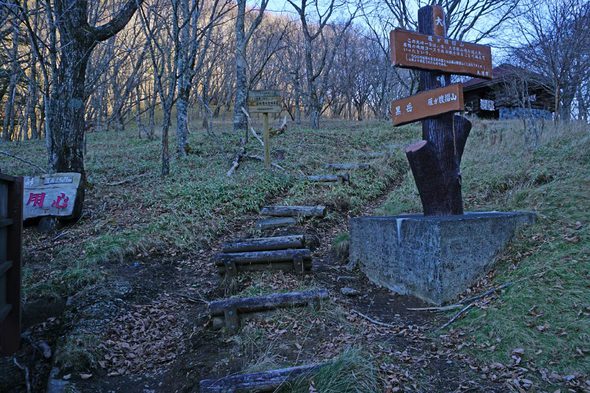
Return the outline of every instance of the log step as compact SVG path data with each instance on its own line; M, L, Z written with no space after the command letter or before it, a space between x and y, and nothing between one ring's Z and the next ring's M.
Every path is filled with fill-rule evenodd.
M267 206L262 208L260 214L269 216L278 217L324 217L326 213L326 207L319 205L317 206Z
M248 374L234 375L217 379L209 379L201 380L199 385L201 393L217 393L250 392L272 392L283 386L287 383L314 373L322 367L322 364L307 365L273 370Z
M368 169L370 168L370 164L366 163L332 163L330 164L326 164L325 168L329 169L340 170L351 170Z
M241 319L254 317L270 310L275 310L279 308L301 307L312 305L319 307L321 301L329 298L329 292L325 289L285 293L278 293L264 296L241 298L232 298L211 302L208 304L208 311L212 319L214 328L219 329L225 326L229 331L235 331L239 328Z
M296 224L297 221L291 217L276 217L274 218L265 219L257 221L256 228L261 230L292 226Z
M222 249L223 253L247 252L254 251L265 251L278 250L303 248L305 244L305 240L304 235L293 235L289 236L270 237L246 239L229 242L223 244Z
M308 249L287 249L285 250L259 251L251 252L221 253L216 255L215 262L220 274L229 276L233 276L240 272L249 271L272 270L293 271L297 273L301 273L311 270L312 264L311 251Z
M305 180L311 182L330 183L328 182L350 183L350 175L347 173L344 174L338 174L316 175L311 175L306 177Z

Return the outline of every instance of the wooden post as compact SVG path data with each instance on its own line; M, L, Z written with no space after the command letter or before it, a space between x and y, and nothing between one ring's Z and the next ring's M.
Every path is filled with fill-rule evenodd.
M425 215L458 215L463 214L463 205L461 193L461 175L460 168L461 156L472 124L461 116L457 116L452 113L448 113L422 120L423 143L414 144L405 150L421 197ZM418 12L419 32L425 34L442 36L446 34L444 10L440 5L421 7ZM419 89L423 91L439 88L450 84L450 74L433 71L421 71Z
M17 351L20 347L21 325L21 267L23 212L23 178L14 178L0 174L0 182L2 186L0 190L0 204L0 218L5 218L2 223L3 227L0 231L0 235L6 238L0 240L0 279L0 296L3 309L0 310L0 354L9 355Z
M264 147L265 151L264 153L265 163L265 167L269 170L271 166L270 147L270 135L269 118L269 114L270 113L266 112L264 114L263 112L264 142Z

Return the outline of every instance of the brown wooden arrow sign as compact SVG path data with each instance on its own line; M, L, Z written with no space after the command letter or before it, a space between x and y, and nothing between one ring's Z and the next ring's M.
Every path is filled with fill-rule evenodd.
M392 102L391 113L394 126L398 126L404 124L450 112L461 111L464 109L463 88L461 84L454 84L445 87L426 91L412 96L397 100Z
M395 28L390 35L390 40L393 65L399 67L426 70L431 70L490 79L492 78L492 67L491 48L487 46L449 39L441 36L423 34Z

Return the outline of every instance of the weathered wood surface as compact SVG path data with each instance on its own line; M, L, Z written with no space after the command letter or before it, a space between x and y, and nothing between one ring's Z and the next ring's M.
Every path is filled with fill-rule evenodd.
M425 215L456 215L463 214L463 205L461 193L461 179L460 164L465 144L471 128L471 123L461 116L447 113L422 121L422 133L423 141L409 146L405 151L410 164L422 202ZM445 21L444 14L441 6L425 6L418 10L419 31L424 34L445 35L445 24L435 24L436 20ZM425 71L420 73L420 90L425 91L442 87L441 80L446 85L450 84L450 75L437 72Z
M277 217L256 221L256 227L262 230L267 229L271 229L295 225L297 222L295 218L289 217Z
M380 158L387 157L391 156L392 153L388 151L387 152L383 151L383 152L378 151L376 152L363 152L359 154L359 157L367 159L375 159Z
M392 101L391 112L394 126L398 126L445 113L460 111L464 110L463 89L462 84L455 84L444 87L430 90L408 97Z
M368 169L372 166L368 163L331 163L324 166L328 169L339 170L353 170Z
M322 367L322 364L309 365L293 367L248 374L234 375L218 379L206 379L200 381L200 393L227 393L250 392L272 392L288 382L311 375Z
M226 253L217 254L215 260L216 266L223 266L226 261L233 262L237 264L245 264L273 262L285 262L292 261L296 258L302 258L307 261L311 261L311 251L308 249L289 249L285 250L262 251L250 252Z
M24 177L24 184L23 203L24 209L23 216L24 220L35 217L52 216L66 218L72 217L74 213L76 198L80 187L81 173L61 173L49 174L33 177Z
M271 216L278 217L324 217L326 214L326 207L319 205L317 206L267 206L262 208L260 212L261 215Z
M305 244L305 240L304 235L292 235L288 236L270 237L248 239L238 240L231 242L224 243L221 250L225 253L245 252L254 251L265 251L278 250L303 248Z
M286 262L271 262L249 263L235 263L229 262L226 264L217 266L219 274L229 276L244 272L265 271L278 271L299 273L308 272L312 269L312 260L302 260L302 267L296 266L295 261Z
M338 174L316 175L311 175L304 178L308 181L313 182L335 182L346 183L350 182L350 175L347 173L343 174Z
M226 309L234 309L241 313L245 313L261 311L287 307L302 306L307 305L313 302L318 302L329 298L329 292L325 289L319 289L315 290L303 291L284 293L277 293L264 296L241 298L232 298L210 302L208 306L208 313L213 316L223 315Z
M17 351L20 347L21 327L21 267L22 245L23 209L23 179L2 175L0 179L0 217L7 225L0 229L0 277L0 354L9 355Z
M396 29L390 33L390 40L392 61L394 66L416 69L424 69L471 76L488 79L492 79L492 65L491 50L489 46L448 39L444 37L444 32L422 29L418 33L401 29ZM445 20L443 11L434 15L433 24L439 27L444 27Z
M249 113L280 113L282 109L282 99L280 91L276 90L254 90L249 92L248 99L248 109Z

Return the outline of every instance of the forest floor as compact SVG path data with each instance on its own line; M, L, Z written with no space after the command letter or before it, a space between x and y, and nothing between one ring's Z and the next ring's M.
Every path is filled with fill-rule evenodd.
M273 159L286 170L265 171L261 162L246 159L230 179L225 175L239 141L226 124L215 125L216 139L198 131L190 135L192 151L186 159L173 159L171 176L159 177L159 142L138 138L135 132L100 132L88 134L87 168L90 186L82 219L46 235L30 227L25 229L24 311L25 339L16 359L30 370L29 381L34 391L44 391L52 369L52 386L79 392L152 392L197 391L199 379L326 361L331 363L313 378L313 388L303 384L283 388L287 391L323 392L590 391L590 192L590 136L585 128L547 126L536 140L517 123L476 123L467 144L463 173L466 210L535 210L539 216L538 223L522 232L500 257L497 268L463 295L468 297L509 281L514 284L477 303L465 317L444 329L440 329L458 310L440 313L411 311L407 308L425 306L419 300L391 293L368 282L360 272L345 269L348 219L352 216L420 211L420 204L401 147L420 137L417 127L393 128L386 122L326 122L320 131L296 126L272 140ZM311 274L265 273L241 275L234 285L224 285L211 260L225 240L261 235L253 226L261 206L271 203L327 205L329 213L325 219L300 221L292 231L305 234L313 247L313 270ZM261 320L247 322L237 334L212 330L206 312L206 302L230 296L247 296L313 288L328 288L331 298L319 309L282 310ZM322 166L331 162L359 162L363 153L387 151L392 155L372 160L372 169L352 172L350 184L319 185L301 181L301 175L328 173ZM0 361L0 391L26 391L25 378L9 357ZM12 153L43 166L45 155L43 142L24 142L4 147ZM18 175L37 175L20 162L0 158L2 172ZM38 348L44 340L54 350L51 359L44 359ZM259 143L251 139L248 153L262 155ZM356 288L358 296L341 295L342 287Z

